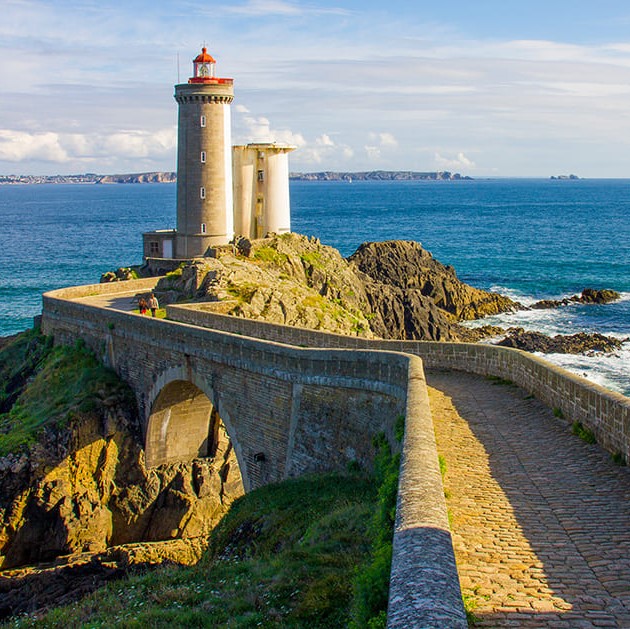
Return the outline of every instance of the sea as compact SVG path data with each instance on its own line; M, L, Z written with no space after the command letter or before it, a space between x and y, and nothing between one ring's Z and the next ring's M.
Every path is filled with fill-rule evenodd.
M454 266L460 279L479 288L500 292L526 305L541 299L558 299L580 293L585 288L611 288L621 293L621 300L607 305L571 305L551 310L529 310L497 316L473 323L521 327L552 335L594 332L630 339L630 180L477 179L456 181L357 181L351 182L291 181L292 231L316 237L349 256L362 242L395 239L418 241L442 263ZM33 317L41 312L41 293L59 287L98 282L103 272L142 262L142 232L176 227L176 184L44 184L0 186L0 336L10 335L32 326ZM553 354L546 355L547 360L630 397L630 341L613 354L580 356Z

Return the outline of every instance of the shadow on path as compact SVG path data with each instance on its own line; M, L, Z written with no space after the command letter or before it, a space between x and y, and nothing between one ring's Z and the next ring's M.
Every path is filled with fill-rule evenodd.
M496 384L481 377L455 372L429 372L430 400L439 453L446 459L445 491L452 524L454 546L463 594L473 602L480 626L554 627L570 629L585 627L630 627L630 468L615 466L607 452L572 435L567 421L555 418L550 410L517 387Z

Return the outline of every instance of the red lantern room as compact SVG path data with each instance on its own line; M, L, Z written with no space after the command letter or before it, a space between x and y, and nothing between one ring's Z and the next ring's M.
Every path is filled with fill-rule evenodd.
M207 51L206 47L202 47L202 52L193 61L193 69L194 67L193 77L189 78L188 83L191 84L232 84L233 80L226 78L219 78L215 76L215 67L216 61Z
M198 83L213 82L216 62L214 58L209 53L208 55L207 50L204 46L201 53L193 61L194 72L192 77L189 79L189 83Z

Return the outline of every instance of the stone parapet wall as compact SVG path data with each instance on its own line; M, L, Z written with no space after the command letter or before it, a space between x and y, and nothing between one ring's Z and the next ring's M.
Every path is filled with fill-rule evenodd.
M553 409L558 409L568 422L580 422L595 434L599 444L611 453L621 453L630 463L630 398L609 390L554 365L535 355L515 349L483 344L388 340L371 340L227 316L190 306L168 307L169 317L196 325L303 347L331 347L405 352L420 356L428 369L453 369L481 375L509 379Z
M464 609L451 536L425 377L421 361L413 361L409 367L409 386L406 410L405 435L401 460L394 533L387 624L388 629L413 629L434 628L464 629L468 626Z
M151 291L156 285L160 278L153 277L140 279L110 282L81 286L63 288L56 291L51 291L51 294L58 294L63 300L69 300L92 296L103 295L109 295L127 291L131 291L136 290L138 293Z

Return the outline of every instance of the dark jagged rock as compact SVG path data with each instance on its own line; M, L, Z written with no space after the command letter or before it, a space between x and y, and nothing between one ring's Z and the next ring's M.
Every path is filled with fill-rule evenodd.
M458 329L459 340L463 342L475 343L482 340L505 335L506 331L505 329L499 326L487 325L473 328L469 328L461 326Z
M601 304L606 304L617 300L621 297L619 293L610 289L602 289L598 290L589 288L583 290L578 302L590 304L592 303Z
M455 340L459 338L456 328L430 298L426 297L417 289L404 290L398 287L369 281L365 286L367 296L373 317L370 321L370 326L373 332L383 339L429 340L446 341Z
M418 243L411 241L387 241L362 244L349 259L357 268L377 282L397 287L405 291L416 290L433 301L436 307L443 311L451 320L458 321L472 320L521 309L521 305L499 294L485 291L472 287L459 280L452 266L446 266L439 262Z
M558 300L542 300L535 303L530 307L533 309L550 309L575 304L607 304L620 299L620 294L616 291L609 289L597 289L585 288L580 295L576 295Z
M596 333L588 334L583 332L572 335L558 335L551 337L535 331L525 331L521 328L509 328L507 337L497 344L501 346L511 347L531 352L577 354L596 352L608 353L620 349L622 345L626 341Z

